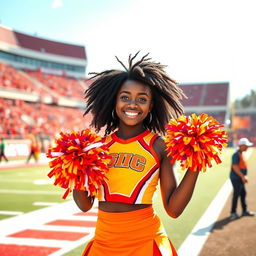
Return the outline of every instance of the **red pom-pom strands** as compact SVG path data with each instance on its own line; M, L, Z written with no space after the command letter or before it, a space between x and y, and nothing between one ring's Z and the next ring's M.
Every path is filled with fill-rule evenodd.
M169 122L166 126L166 133L165 140L168 154L172 157L171 162L180 161L183 170L187 168L192 171L206 171L207 166L212 167L211 161L214 159L217 164L221 163L221 160L218 155L225 146L227 146L227 133L221 128L225 126L220 124L214 118L204 113L197 116L195 113L188 117L183 115L176 119Z
M106 178L105 174L108 170L108 164L110 160L110 156L108 154L108 149L99 136L93 133L88 129L79 132L65 133L60 132L60 137L55 142L56 146L50 148L47 154L47 158L53 158L54 160L50 161L49 165L52 170L48 174L49 178L55 176L55 180L54 185L58 185L66 189L63 199L67 197L70 192L74 189L82 191L87 191L89 195L94 196L96 195L98 188Z

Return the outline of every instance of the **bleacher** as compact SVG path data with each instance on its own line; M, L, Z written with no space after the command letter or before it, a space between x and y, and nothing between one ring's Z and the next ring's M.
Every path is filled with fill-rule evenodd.
M0 87L7 88L15 89L31 93L40 93L35 86L30 80L23 76L16 70L11 66L3 63L0 63Z
M89 126L90 117L83 117L83 110L75 108L70 108L44 104L40 103L29 103L22 100L16 100L6 99L0 98L0 132L1 136L8 138L27 138L28 134L33 133L42 136L50 138L54 137L61 131L66 132L70 132L73 130L81 130Z
M211 84L207 84L206 89L205 96L206 94L205 100L204 98L203 105L221 106L226 105L227 105L228 89L228 83L213 83Z
M187 97L187 98L182 100L183 105L186 106L199 106L202 98L203 88L204 85L200 84L183 84L185 85L181 85L183 91Z
M48 98L52 98L52 94L44 88L39 86L32 81L22 72L9 65L0 62L0 90L2 91L1 96L6 95L7 98L13 96L9 96L7 95L12 95L18 92L20 96L17 97L19 98L24 98L24 95L32 95L36 97L29 97L37 99L35 98L41 99Z
M226 120L229 114L229 85L226 81L226 83L212 83L182 84L180 85L183 91L188 98L189 99L183 99L182 102L185 108L185 114L190 115L193 113L199 114L202 113L206 113L212 116L222 124L226 125Z
M26 73L48 88L49 89L55 92L64 97L71 98L82 99L85 89L86 88L74 78L65 77L56 75L43 73L39 71L28 71L27 69Z
M58 105L58 96L60 97L64 96L70 99L75 98L81 102L81 106L86 103L83 103L84 92L89 83L86 79L79 81L73 78L63 77L58 77L55 75L49 75L41 73L38 71L26 71L27 76L23 76L23 71L18 70L11 66L0 62L0 135L6 138L27 138L28 134L33 133L50 139L56 136L60 131L69 132L73 130L81 130L89 126L90 116L83 117L83 110L78 107L67 107ZM41 100L44 95L53 96L50 91L53 91L55 100L50 104L46 104ZM24 93L34 94L39 96L36 102L23 99ZM15 91L19 95L19 99L13 97L13 94L6 94L6 91L11 92ZM42 86L38 87L38 83L42 84ZM37 83L33 82L36 77ZM45 85L48 89L44 89Z

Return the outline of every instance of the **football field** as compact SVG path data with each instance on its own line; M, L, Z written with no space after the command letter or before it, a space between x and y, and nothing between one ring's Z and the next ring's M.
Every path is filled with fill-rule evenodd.
M65 255L69 256L74 255L80 255L86 242L92 235L96 219L97 205L87 214L81 214L78 208L73 204L71 196L64 200L60 197L64 194L64 189L52 185L53 181L46 176L49 171L47 164L37 165L32 164L26 165L22 161L15 166L4 166L1 162L0 169L0 241L0 249L1 255L11 248L16 248L14 253L5 255L17 255L17 250L22 247L23 251L36 249L40 247L41 251L37 250L37 255ZM204 173L200 174L193 196L188 206L180 217L176 219L169 218L163 208L159 191L157 193L154 202L154 206L164 225L168 235L177 249L178 249L211 203L228 178L231 158L234 149L225 149L221 155L222 164L217 165L215 164ZM177 178L180 180L184 172L177 167ZM28 228L26 228L25 219L26 215L28 220ZM15 232L15 226L19 228ZM20 255L30 255L25 253ZM48 245L50 249L46 249Z

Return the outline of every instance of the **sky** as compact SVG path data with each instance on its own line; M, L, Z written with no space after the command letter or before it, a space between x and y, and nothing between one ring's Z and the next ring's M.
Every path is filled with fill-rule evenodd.
M0 24L10 28L16 31L52 40L77 44L85 46L88 61L87 72L98 72L112 68L122 69L121 65L116 61L115 55L126 64L129 55L140 51L140 56L150 53L152 60L165 64L167 73L173 78L180 83L229 82L231 87L230 96L231 101L249 94L252 89L256 90L256 18L254 4L255 0L135 0L0 0Z

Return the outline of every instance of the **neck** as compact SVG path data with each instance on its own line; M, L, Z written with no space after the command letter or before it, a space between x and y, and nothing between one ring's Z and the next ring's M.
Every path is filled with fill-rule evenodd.
M118 137L125 140L126 139L132 138L137 136L146 130L143 126L135 127L126 127L128 126L124 127L120 126L116 133Z

